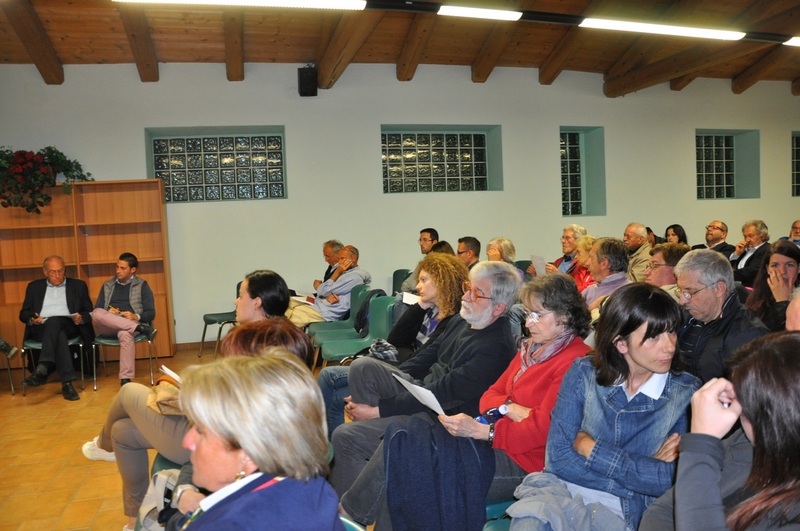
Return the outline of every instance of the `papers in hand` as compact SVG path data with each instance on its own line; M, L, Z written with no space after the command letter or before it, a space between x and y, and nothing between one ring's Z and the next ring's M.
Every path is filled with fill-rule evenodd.
M429 390L409 382L403 379L396 374L393 374L394 378L414 396L419 401L424 405L435 411L437 413L441 415L445 414L441 406L433 393Z
M176 373L162 364L159 370L163 373L172 378L179 384L183 384L182 383L180 376Z
M544 257L535 255L531 255L530 257L533 264L536 270L536 275L546 275L546 262Z
M403 298L402 302L405 304L409 305L413 305L419 302L420 298L420 297L411 293L405 292L403 292Z

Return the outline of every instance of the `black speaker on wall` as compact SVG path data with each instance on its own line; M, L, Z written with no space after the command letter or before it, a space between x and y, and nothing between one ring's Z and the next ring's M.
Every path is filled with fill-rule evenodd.
M317 70L315 66L298 67L298 92L301 97L310 97L317 96L318 92L317 77Z

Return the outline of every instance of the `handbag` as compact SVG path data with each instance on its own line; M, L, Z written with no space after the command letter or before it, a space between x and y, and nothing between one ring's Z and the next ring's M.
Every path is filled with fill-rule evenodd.
M179 402L179 383L168 375L162 375L156 380L156 384L151 390L147 398L147 407L152 410L163 415L183 415Z

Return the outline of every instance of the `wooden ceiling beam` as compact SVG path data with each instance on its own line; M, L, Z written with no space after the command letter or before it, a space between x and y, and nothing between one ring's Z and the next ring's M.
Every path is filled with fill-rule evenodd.
M39 18L29 0L1 0L0 7L8 19L21 42L46 84L53 85L61 85L64 81L64 73L63 66Z
M348 12L343 15L318 66L318 87L322 89L328 89L332 87L350 63L355 55L377 25L383 15L384 11L370 11Z
M155 50L144 11L141 7L128 4L115 3L121 18L141 81L146 82L157 82L159 78L158 62L156 57Z
M244 81L244 14L242 10L227 9L223 11L225 51L226 73L228 81Z
M726 62L771 46L771 43L757 42L740 42L733 43L715 43L708 45L701 45L645 66L613 79L607 80L604 84L604 94L609 97L618 97L674 79L720 63Z
M510 42L519 25L519 22L514 23L498 21L494 24L487 37L480 51L471 65L471 77L473 82L478 83L482 83L486 81L498 62L500 57Z
M735 94L740 94L768 75L783 62L789 60L796 51L791 50L789 46L780 45L776 45L773 49L758 61L753 64L732 80L732 92Z
M800 78L797 78L792 82L791 87L791 91L792 95L796 96L800 96Z
M415 16L405 40L404 46L400 53L396 67L396 73L398 81L408 81L412 79L419 64L424 50L430 37L433 28L437 19L437 15L432 13L418 13Z

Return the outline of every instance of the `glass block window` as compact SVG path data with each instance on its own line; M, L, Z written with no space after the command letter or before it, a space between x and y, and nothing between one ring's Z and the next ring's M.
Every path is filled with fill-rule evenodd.
M488 165L487 132L447 132L393 131L381 133L382 167L383 193L480 191L488 190Z
M561 183L562 216L582 215L584 211L583 200L583 165L581 144L583 135L579 132L560 132Z
M800 196L800 135L796 135L792 137L792 196Z
M172 203L281 198L286 198L285 182L284 145L282 134L226 134L213 135L156 136L152 138L152 154L153 176L164 181L166 201Z
M735 193L734 166L734 135L712 134L696 134L696 173L697 199L713 199L732 198L736 197Z

